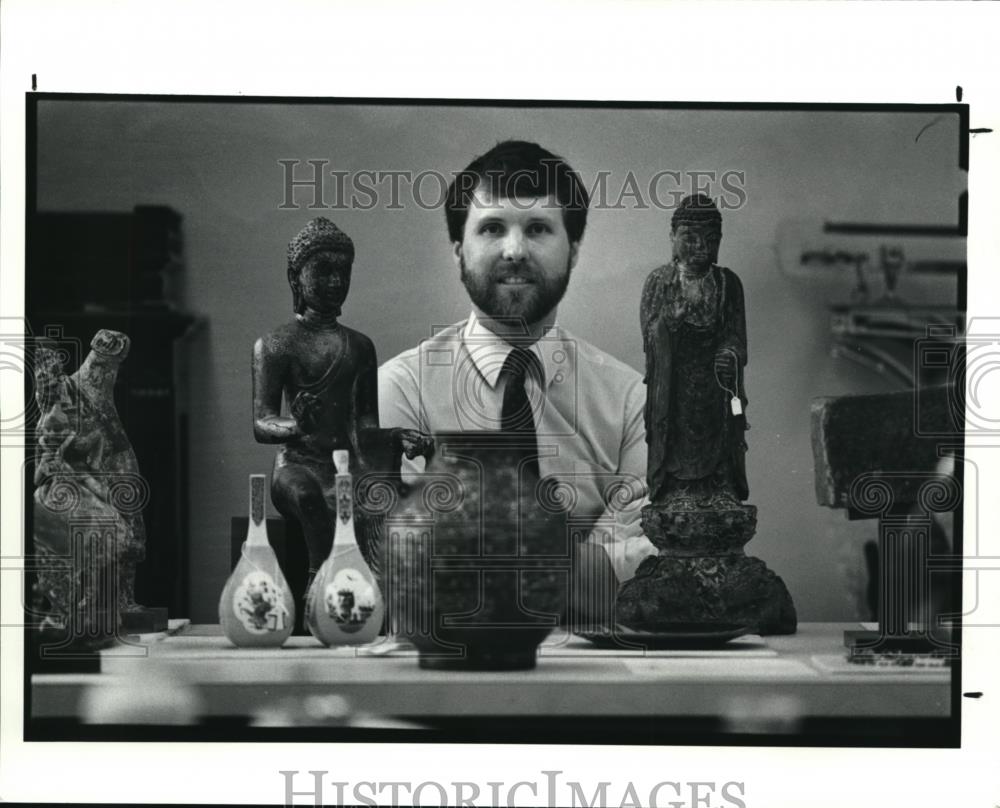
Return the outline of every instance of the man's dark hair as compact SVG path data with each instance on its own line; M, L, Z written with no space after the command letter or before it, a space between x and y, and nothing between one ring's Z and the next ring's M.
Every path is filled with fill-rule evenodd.
M579 242L583 236L589 203L589 196L579 176L564 159L531 142L518 140L508 140L498 144L484 154L476 158L461 172L456 175L448 190L445 211L449 234L452 241L462 241L470 202L476 189L484 182L491 196L502 198L522 197L535 198L553 195L563 210L563 220L571 243Z

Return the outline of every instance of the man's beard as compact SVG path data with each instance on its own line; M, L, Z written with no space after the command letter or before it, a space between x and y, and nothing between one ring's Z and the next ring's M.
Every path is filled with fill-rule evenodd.
M531 326L543 320L561 301L568 287L572 264L567 261L566 271L557 278L550 278L535 272L529 275L532 282L521 287L510 289L501 297L496 279L511 274L523 274L501 264L494 267L486 278L474 276L468 272L464 257L460 252L459 258L461 279L471 300L483 313L491 317L512 320L522 320L526 325Z

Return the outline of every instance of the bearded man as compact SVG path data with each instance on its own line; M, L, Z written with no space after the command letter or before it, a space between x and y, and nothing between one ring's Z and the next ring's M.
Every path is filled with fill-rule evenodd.
M535 143L513 140L500 143L457 174L448 191L445 212L455 265L473 306L468 318L437 333L382 365L379 371L379 409L384 426L435 432L508 429L511 407L532 413L528 427L537 435L539 474L565 483L573 504L570 515L579 544L574 576L574 610L587 623L610 621L617 584L631 577L641 560L657 551L641 533L638 521L647 456L643 418L645 390L640 373L557 325L557 310L578 259L588 213L589 197L577 173L563 160ZM420 470L420 458L408 467Z

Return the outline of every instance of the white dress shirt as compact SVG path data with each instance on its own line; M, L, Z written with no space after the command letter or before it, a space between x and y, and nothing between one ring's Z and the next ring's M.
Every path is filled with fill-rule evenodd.
M539 469L542 477L554 476L576 500L569 513L575 534L606 549L620 582L631 578L640 561L657 550L641 532L639 516L645 501L646 446L643 419L645 388L640 373L556 325L529 348L538 361L525 378L525 389L533 410L539 451ZM480 323L474 312L466 321L448 327L383 364L379 370L380 426L412 428L428 434L444 431L499 430L506 374L500 374L512 346ZM423 459L404 460L404 476L411 479L423 469Z

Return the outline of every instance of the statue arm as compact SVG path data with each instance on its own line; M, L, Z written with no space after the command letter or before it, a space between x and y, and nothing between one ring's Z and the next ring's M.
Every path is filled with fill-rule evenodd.
M648 381L650 373L653 368L655 354L651 332L652 323L655 319L655 315L661 303L660 269L655 269L649 275L644 284L640 300L640 325L645 356L645 374L644 381Z
M253 429L255 441L267 444L284 443L300 436L302 432L293 417L281 417L281 401L283 389L284 363L282 359L269 351L265 337L257 340L254 346L252 364L253 410Z
M660 281L661 269L657 268L648 275L644 284L640 300L640 328L643 342L644 360L644 373L642 381L648 385L652 382L656 363L655 339L651 333L654 314L661 301L659 291L661 287ZM642 410L644 433L644 441L648 443L652 416L651 405L647 403ZM650 392L647 388L646 395Z
M643 423L645 430L645 442L650 445L658 444L661 448L666 439L666 425L669 415L669 392L671 383L672 363L670 336L668 330L657 327L667 296L666 288L670 278L671 266L661 266L651 272L644 285L640 307L640 319L645 357L645 374L642 381L646 383ZM654 446L654 462L660 450Z
M371 428L379 428L378 374L378 368L374 343L369 339L363 336L362 340L361 359L359 373L355 381L355 399L356 427L358 431Z
M726 319L726 330L722 345L736 353L740 367L744 367L748 360L744 292L742 284L738 276L730 270L724 270L727 282Z
M722 330L715 356L715 368L717 380L722 388L731 392L738 389L741 399L746 403L740 370L747 364L747 346L744 298L742 284L738 276L730 270L721 267L720 276L723 296L721 301L722 311Z
M349 421L349 434L353 453L358 460L359 468L370 469L376 468L377 462L364 447L371 447L364 434L379 432L378 385L378 376L375 347L372 341L365 336L356 332L348 332L352 341L357 343L357 372L352 383L351 415Z

